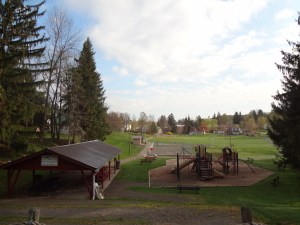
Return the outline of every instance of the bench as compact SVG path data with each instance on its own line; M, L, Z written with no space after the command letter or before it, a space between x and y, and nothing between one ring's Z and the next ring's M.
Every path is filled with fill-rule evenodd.
M198 194L199 192L200 187L198 186L192 186L182 185L178 185L177 188L181 194L182 192L182 190L195 190Z
M249 163L253 164L254 161L253 158L247 158L247 163Z
M279 183L279 176L278 176L272 179L272 185L275 186L279 185L280 181Z
M155 159L151 157L146 157L142 159L141 160L141 164L146 163L144 162L153 163L151 162Z

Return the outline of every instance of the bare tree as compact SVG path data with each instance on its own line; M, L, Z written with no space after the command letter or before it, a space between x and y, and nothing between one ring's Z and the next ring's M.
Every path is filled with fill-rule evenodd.
M243 124L244 122L244 128L247 134L249 135L253 135L255 134L257 129L257 125L254 118L252 117L254 116L249 115L244 119Z
M136 130L137 132L138 127L138 123L136 119L136 116L134 115L133 114L132 119L130 124L131 126L131 130L135 132Z
M146 133L147 128L147 124L148 118L146 113L145 112L141 112L140 115L138 122L140 131L141 131L142 134L143 132Z
M68 84L63 84L63 76L65 76L70 68L74 66L74 56L78 54L77 45L79 42L79 30L74 26L73 21L68 15L67 12L57 7L53 7L49 14L48 14L46 30L50 39L45 56L49 62L50 66L49 72L44 75L44 79L48 81L45 90L46 94L45 99L45 107L46 109L44 122L50 114L51 128L51 135L52 139L57 138L59 139L60 129L62 122L62 107L63 101L62 97L64 90ZM44 131L44 125L41 130Z
M113 131L121 131L123 127L122 124L122 119L119 113L115 112L109 112L107 118L108 116L108 122Z
M127 113L120 113L120 115L124 131L128 131L130 129L129 126L131 120L130 119L130 115Z

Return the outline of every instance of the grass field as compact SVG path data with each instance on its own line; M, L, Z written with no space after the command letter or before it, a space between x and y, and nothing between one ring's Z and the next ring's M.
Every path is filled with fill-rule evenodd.
M274 147L270 142L269 138L265 135L254 137L238 135L235 136L207 134L206 135L184 136L173 135L169 136L158 136L154 138L154 142L178 143L182 143L198 145L203 145L207 146L208 151L212 153L220 153L222 148L226 146L230 146L231 145L233 149L239 153L239 158L246 159L250 157L257 160L270 159L274 159L274 154L278 151Z
M189 207L195 207L201 209L207 209L223 211L233 209L237 210L242 206L250 207L255 221L259 221L268 224L300 224L300 176L299 171L288 167L285 171L278 171L272 161L275 157L276 149L271 143L267 136L250 137L246 136L221 136L209 134L200 136L175 136L177 135L154 137L148 141L156 142L183 143L195 145L201 144L207 146L209 152L220 153L222 148L231 144L238 153L240 159L254 158L254 165L266 168L275 172L274 175L250 187L220 187L202 188L199 194L186 191L182 196L186 196L186 200L183 204ZM140 161L134 161L122 164L122 168L116 179L120 182L135 182L148 183L148 171L153 168L161 166L165 164L165 158L159 158L150 164L146 163L141 166ZM123 149L121 157L123 159L136 155L142 148L138 146L130 145L130 134L126 133L112 133L105 142ZM132 204L137 204L137 207L148 205L158 208L166 204L176 207L178 203L162 200L151 200L123 199L113 198L108 203L112 205L122 203L122 207L132 207ZM129 189L137 193L145 193L145 195L149 195L153 193L172 198L178 194L177 189L163 188L147 188L147 185L141 186L132 185ZM31 182L30 172L28 176L24 176L19 180L17 184L20 189L27 185ZM1 169L0 174L1 185L0 190L2 194L5 190L4 183L6 174ZM96 224L95 217L81 219L86 224ZM272 179L276 176L280 176L280 183L277 187L272 185ZM94 203L85 202L83 208L95 207ZM57 207L48 204L44 202L45 208ZM10 221L9 218L0 218L3 221ZM51 220L46 221L51 225ZM76 224L75 220L70 222ZM115 222L110 221L112 225Z
M193 195L194 198L202 198L207 206L220 206L227 207L234 206L238 207L245 206L250 207L255 218L268 224L300 224L300 176L299 171L288 168L284 171L278 171L273 162L275 158L276 149L271 143L267 136L250 137L246 136L215 136L210 134L199 136L161 136L153 138L154 142L195 144L194 145L202 144L208 146L208 152L213 152L220 153L222 148L231 144L235 150L239 152L240 159L246 159L249 157L254 159L254 165L275 171L275 175L268 178L250 187L219 187L205 188L201 189L201 196ZM153 164L143 166L143 170L137 169L138 162L133 162L123 165L122 171L117 178L121 180L132 181L136 180L140 181L147 182L147 171L154 167L158 167L164 164L164 159L160 159ZM153 189L138 187L132 187L135 191L152 192L174 193L175 190L162 188L153 190ZM280 184L275 187L271 184L274 176L280 176Z

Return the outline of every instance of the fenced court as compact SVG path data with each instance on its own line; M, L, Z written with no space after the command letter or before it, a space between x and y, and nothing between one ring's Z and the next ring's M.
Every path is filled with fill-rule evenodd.
M178 154L185 157L190 157L195 154L195 150L194 149L195 145L193 145L182 143L175 143L177 142L171 143L164 143L156 142L153 144L153 148L151 150L151 154L156 154L159 156L165 156L176 157L177 153Z

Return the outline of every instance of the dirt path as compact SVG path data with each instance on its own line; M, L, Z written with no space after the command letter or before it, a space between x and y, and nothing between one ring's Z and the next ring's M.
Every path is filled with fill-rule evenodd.
M125 163L135 160L139 159L143 157L144 157L144 155L148 153L149 149L152 144L151 142L147 142L143 149L140 152L140 153L134 156L124 159L121 160L122 165L124 163Z

